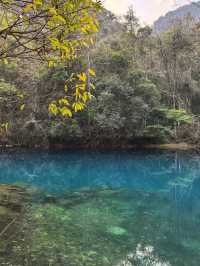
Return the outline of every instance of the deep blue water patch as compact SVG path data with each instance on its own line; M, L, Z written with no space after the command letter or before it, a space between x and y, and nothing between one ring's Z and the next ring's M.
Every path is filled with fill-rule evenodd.
M150 153L144 151L138 152L99 152L77 151L70 151L68 152L13 152L0 154L0 182L9 184L22 183L37 186L47 191L56 192L60 193L68 189L78 189L88 187L92 188L97 187L124 188L129 188L147 190L159 190L164 189L171 190L175 187L179 187L179 185L183 187L187 186L191 183L197 182L200 177L200 158L197 154L168 152L163 152L159 151Z
M49 202L32 203L23 232L29 232L22 237L28 241L29 237L33 239L30 250L23 249L22 241L17 242L21 251L17 253L19 257L16 265L22 265L27 261L28 265L55 265L80 266L84 265L91 266L151 265L172 266L199 266L200 258L200 156L195 153L182 152L144 151L121 151L103 152L81 151L64 151L60 152L5 152L0 154L0 184L17 184L36 189L50 198ZM17 256L14 248L9 255L5 256L1 266L5 262L13 263L12 258Z

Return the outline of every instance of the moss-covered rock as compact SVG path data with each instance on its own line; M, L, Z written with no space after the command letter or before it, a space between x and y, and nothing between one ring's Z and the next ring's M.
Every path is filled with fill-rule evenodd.
M16 186L8 185L0 185L0 206L3 206L8 208L11 209L16 212L20 212L24 204L27 200L28 196L25 190L25 189Z

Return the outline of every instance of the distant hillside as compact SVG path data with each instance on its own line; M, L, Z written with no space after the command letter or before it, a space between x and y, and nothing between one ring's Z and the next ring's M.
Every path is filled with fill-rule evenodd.
M181 19L189 15L189 16L193 17L195 22L198 22L200 19L200 2L196 3L192 3L188 5L183 6L173 11L169 12L164 16L160 17L154 24L154 30L157 32L161 32L166 30L169 29L173 22L177 19Z
M100 26L100 30L98 35L102 38L116 33L123 29L122 24L120 24L115 15L111 12L105 9L103 9L99 14L99 18L98 16Z

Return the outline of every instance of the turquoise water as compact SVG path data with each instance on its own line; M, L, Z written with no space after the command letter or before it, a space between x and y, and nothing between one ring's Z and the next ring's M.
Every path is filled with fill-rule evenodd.
M31 193L32 197L26 205L26 211L19 227L19 233L13 237L9 244L9 252L2 251L0 242L0 265L27 265L100 266L146 266L150 265L163 266L200 266L200 156L194 153L178 152L147 152L143 151L127 152L99 152L70 151L66 152L13 152L0 154L0 184L13 184L24 187Z

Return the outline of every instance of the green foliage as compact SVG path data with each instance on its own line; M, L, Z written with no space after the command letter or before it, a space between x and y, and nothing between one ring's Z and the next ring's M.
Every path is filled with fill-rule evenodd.
M170 138L169 137L173 135L173 133L170 127L159 125L149 125L149 127L148 125L144 131L144 136L150 137L154 139L157 139L158 142L163 141L165 141Z
M151 80L146 79L142 80L142 78L139 83L138 81L138 85L135 90L136 95L142 97L145 102L149 104L149 105L153 107L154 106L158 106L160 102L161 98L161 96L160 92L157 87Z
M15 85L5 81L4 79L0 79L0 111L1 115L0 120L0 136L3 138L7 135L10 130L12 126L11 120L10 117L12 116L12 112L9 110L14 110L16 114L17 113L24 111L25 107L24 99L24 95L21 91L17 89Z
M81 30L82 25L80 17L75 19L74 24L78 23L77 27L71 29L72 33L80 32L68 41L68 29L58 37L51 27L51 22L60 25L59 34L64 22L60 17L54 17L53 10L50 26L51 30L47 45L50 49L46 55L45 60L50 60L49 69L45 64L41 64L28 62L32 68L31 75L27 69L25 60L18 60L18 68L10 61L0 65L0 78L3 78L5 83L2 87L6 88L9 84L13 84L18 91L24 91L30 98L25 100L21 99L16 118L9 116L13 127L13 135L18 139L21 134L17 128L27 128L31 121L39 125L34 136L38 134L48 142L77 143L81 142L85 145L98 145L104 143L117 145L123 142L132 143L138 138L152 138L161 140L175 138L182 138L179 132L186 129L186 136L195 123L200 112L199 105L200 94L199 89L199 63L200 49L198 43L199 35L195 28L192 35L181 22L169 31L156 36L152 34L152 29L148 27L140 27L132 9L130 9L125 20L121 22L109 12L105 10L101 13L97 13L98 9L95 4L90 13L88 9L82 18L90 17L88 22L92 30L92 23L100 22L99 27L100 31L95 35L97 41L95 47L91 43L95 29L87 32ZM70 55L77 54L74 58L67 59L67 48L70 42L73 47ZM56 12L65 19L66 13L61 8L63 2ZM8 109L4 108L1 113L7 118L2 121L7 123ZM43 10L43 6L39 6L34 11L37 15L38 10ZM28 12L33 12L33 6L29 8ZM76 44L80 36L80 44ZM78 8L68 6L65 8Z
M114 73L118 73L120 74L123 70L127 69L128 65L128 62L126 58L119 52L114 52L111 54L110 63L109 61L110 68Z
M4 81L6 80L0 79L0 93L17 93L17 89L16 89L15 85L11 84L7 82Z
M193 120L192 116L188 114L187 114L186 110L180 109L174 109L160 108L160 112L161 112L165 115L167 120L168 120L170 124L171 122L173 125L174 121L175 123L184 124L192 124Z

